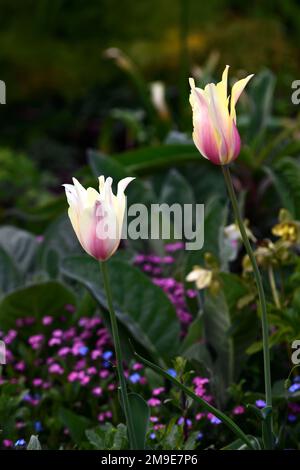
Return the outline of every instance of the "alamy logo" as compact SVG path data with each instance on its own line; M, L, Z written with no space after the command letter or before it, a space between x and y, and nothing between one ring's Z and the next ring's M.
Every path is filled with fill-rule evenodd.
M6 85L4 81L0 80L0 104L6 104Z

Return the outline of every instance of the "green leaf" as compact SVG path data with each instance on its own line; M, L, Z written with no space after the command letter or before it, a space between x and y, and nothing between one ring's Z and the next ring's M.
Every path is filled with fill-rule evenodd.
M189 326L188 329L187 333L182 342L181 347L181 353L182 353L189 348L202 339L203 335L203 317L200 313L198 315Z
M0 228L0 245L6 252L10 256L18 270L23 273L26 273L32 269L34 265L35 261L35 257L38 245L36 238L30 233L15 227L8 226L4 226Z
M70 222L69 218L65 215L60 217L51 224L48 227L44 235L44 240L39 250L38 255L39 261L41 265L49 274L51 278L56 278L59 273L59 266L60 260L69 255L81 252L81 248ZM66 209L67 211L67 204Z
M110 283L117 317L128 329L135 339L145 347L152 354L166 358L172 357L178 351L179 343L179 322L174 307L161 289L153 284L150 279L139 270L123 261L113 258L108 263ZM98 263L90 257L85 256L69 257L62 263L62 271L64 275L81 283L87 288L102 306L107 307L106 298L103 288Z
M0 248L0 296L13 290L20 282L21 278L20 274L15 265L13 261L4 249Z
M280 159L273 168L264 167L264 169L273 183L275 190L276 190L281 201L281 205L290 212L295 219L300 219L300 165L298 161L289 157L285 157Z
M249 89L249 95L251 99L251 107L250 120L248 128L248 140L257 141L259 136L261 135L268 125L271 115L275 83L275 76L271 71L266 69L259 73L253 80Z
M224 293L221 291L214 295L207 292L205 298L203 320L204 318L205 337L208 344L213 350L216 357L213 363L213 377L216 392L220 400L224 403L227 387L232 383L233 379L234 367L233 340L229 332L231 325L229 310Z
M59 418L64 426L68 429L73 440L79 446L85 439L85 430L90 426L90 421L85 417L77 414L72 411L65 408L61 408L58 414Z
M122 153L113 157L123 166L126 167L128 171L140 174L150 173L161 168L173 166L179 164L185 164L192 161L199 161L201 157L194 145L174 144L164 145L152 147L148 147Z
M135 442L136 440L138 450L145 450L145 444L146 434L148 429L150 414L150 410L148 405L144 399L139 395L135 393L129 393L128 396L129 404L133 421L133 425L135 437Z
M63 285L57 282L51 281L43 283L30 285L30 286L18 289L4 297L0 304L0 328L8 329L14 327L17 318L24 317L29 315L39 319L46 315L51 315L56 316L62 313L66 304L75 304L75 299L73 294Z
M248 446L240 439L237 439L230 444L222 448L221 450L250 450ZM261 448L261 446L257 438L253 436L249 435L248 436L255 450L260 450Z
M42 448L38 438L38 436L32 435L31 434L30 440L27 447L27 450L42 450Z

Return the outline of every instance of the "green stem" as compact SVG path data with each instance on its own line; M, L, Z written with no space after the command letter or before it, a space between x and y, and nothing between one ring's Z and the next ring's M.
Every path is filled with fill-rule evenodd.
M103 279L104 288L106 293L107 301L111 324L113 340L115 349L116 357L116 364L119 382L120 384L121 399L126 420L129 440L131 449L137 449L137 445L135 437L135 433L133 427L133 423L129 403L126 384L123 367L122 358L122 354L118 330L118 326L115 312L113 306L112 296L109 283L109 280L106 262L100 262Z
M276 306L279 310L281 307L281 306L278 292L276 286L275 278L274 276L274 272L272 266L270 265L268 269L269 280L273 298Z
M180 389L188 396L192 398L195 402L199 403L204 409L213 414L218 418L239 438L247 445L250 449L255 450L254 446L248 436L227 416L222 412L213 406L197 395L191 390L167 372L158 366L152 363L135 352L134 354L138 360L171 382Z
M232 204L235 217L238 224L245 248L251 262L258 292L261 313L263 344L264 370L266 404L268 407L272 407L272 393L271 380L270 361L269 338L269 328L267 315L266 302L261 276L257 264L256 259L250 244L239 209L230 173L228 166L222 166L223 173L230 198ZM268 421L269 425L269 431L268 435L272 436L272 415ZM266 447L272 447L272 443L268 442Z

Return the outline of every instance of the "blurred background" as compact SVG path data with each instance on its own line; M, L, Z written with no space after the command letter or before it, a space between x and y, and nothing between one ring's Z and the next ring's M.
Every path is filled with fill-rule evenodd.
M0 0L0 80L6 81L6 105L0 106L0 334L8 346L0 397L0 425L4 447L24 447L32 432L40 434L42 445L51 448L90 448L95 438L84 434L89 427L111 421L115 426L121 422L114 371L110 360L113 355L105 299L96 262L82 252L67 217L67 204L62 185L76 176L84 186L95 186L98 175L113 176L115 182L129 175L138 177L128 189L128 203L205 203L205 245L202 251L186 251L171 238L165 245L159 240L142 241L126 240L109 264L131 388L141 392L159 418L149 437L154 447L166 449L184 448L191 429L196 432L193 446L226 445L232 436L216 431L218 423L213 415L197 421L197 407L187 409L178 393L135 363L128 335L139 351L181 376L187 370L197 371L195 386L203 396L207 382L213 402L229 410L234 419L243 419L244 403L263 403L263 376L259 320L255 312L256 293L233 220L220 168L202 158L192 142L192 117L189 102L188 77L193 76L199 86L219 80L226 64L230 64L230 85L249 74L255 74L238 103L238 126L243 145L237 162L232 165L233 179L242 212L255 236L256 254L264 277L271 323L272 369L276 409L285 428L280 448L299 448L300 416L300 377L289 387L289 409L284 384L290 368L291 342L299 337L300 287L300 123L299 106L292 104L292 82L300 78L300 6L297 0L211 0L207 1L191 0ZM185 278L197 264L213 272L211 285L197 291ZM250 434L256 435L260 423L250 418L246 423ZM101 441L111 434L101 430L100 448L116 448ZM176 420L181 442L173 431ZM156 399L164 389L166 401Z
M269 69L276 77L276 98L272 111L280 115L293 115L298 111L291 103L291 82L300 77L299 47L300 33L300 8L297 0L255 0L250 3L233 0L211 0L205 3L194 0L125 0L121 1L111 0L25 0L1 0L0 39L0 62L1 78L7 85L7 105L1 107L1 145L0 160L8 172L22 173L22 189L28 177L36 185L36 180L42 178L44 187L55 188L57 183L85 161L86 148L99 148L108 152L118 152L140 145L162 141L170 129L191 133L191 117L188 105L188 75L218 77L227 63L231 64L231 73L236 77ZM159 109L165 123L158 132L146 130L144 124L154 119L152 106ZM8 151L22 154L18 168L10 169ZM151 97L151 83L163 82L163 91L157 86Z
M266 145L266 131L271 144L276 133L283 132L284 144L292 142L285 140L293 134L293 151L298 151L296 127L298 108L291 103L291 82L300 77L300 68L298 43L300 34L300 8L296 0L283 1L277 0L254 1L249 4L234 0L212 0L208 2L193 0L136 1L96 0L63 0L17 1L1 0L0 39L1 50L0 61L1 79L5 81L7 89L7 105L0 108L0 193L2 204L0 218L6 222L23 225L36 233L43 231L50 219L66 208L54 196L61 193L60 183L70 180L71 175L84 173L87 150L93 148L105 154L117 154L133 149L176 143L191 144L191 112L188 100L188 76L193 75L200 85L219 78L226 64L231 64L230 77L234 80L253 72L256 76L249 89L250 98L241 99L239 124L244 143L250 146L252 156L262 149L262 140ZM270 150L268 146L260 160L264 160Z

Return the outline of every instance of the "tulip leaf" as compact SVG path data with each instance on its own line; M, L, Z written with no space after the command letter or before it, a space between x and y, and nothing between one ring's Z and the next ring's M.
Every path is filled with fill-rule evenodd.
M137 268L130 265L124 261L113 258L108 263L110 283L117 317L133 336L135 340L156 357L168 358L173 356L178 351L179 343L179 322L174 307L161 289L153 284L150 279ZM64 260L62 264L62 273L70 279L76 280L85 286L102 306L107 307L106 298L103 288L99 265L96 261L87 256L72 256Z
M140 395L136 393L129 393L128 396L129 404L133 421L133 428L135 436L135 440L137 444L137 450L144 450L145 446L146 434L148 429L150 414L150 410L148 405L144 399Z
M159 146L149 147L128 151L113 157L115 159L130 172L133 172L139 174L149 174L158 169L165 168L179 164L185 164L194 161L199 161L201 157L199 152L193 144L167 144Z
M36 284L21 288L10 293L3 298L0 304L0 328L6 329L14 327L16 319L30 315L38 319L45 315L51 315L56 316L63 313L66 304L74 304L75 300L74 296L62 283L52 281Z
M217 294L212 294L206 292L205 298L203 318L205 335L207 343L213 351L215 358L212 367L213 384L216 392L223 403L226 399L226 391L229 385L233 382L234 364L234 350L233 339L229 332L231 324L230 314L224 293L220 290Z

